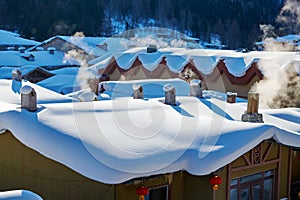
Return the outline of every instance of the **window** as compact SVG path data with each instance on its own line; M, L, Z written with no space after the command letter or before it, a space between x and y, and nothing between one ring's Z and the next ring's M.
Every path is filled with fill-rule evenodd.
M145 196L145 200L167 200L168 198L168 186L166 185L158 187L150 188L149 193L149 194Z
M230 200L247 200L251 199L260 200L272 200L274 196L274 170L270 170L268 171L262 172L242 177L234 179L231 180L230 187Z

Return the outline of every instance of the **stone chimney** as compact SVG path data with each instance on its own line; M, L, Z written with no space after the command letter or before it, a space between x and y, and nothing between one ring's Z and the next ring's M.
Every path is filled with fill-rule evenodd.
M263 121L263 115L258 113L259 101L259 93L251 92L249 92L248 95L248 99L247 110L242 116L242 121L247 122L255 122L262 123Z
M132 88L133 88L134 91L133 96L134 99L142 99L144 98L143 87L141 85L137 84L133 84Z
M227 103L235 103L236 101L237 93L232 92L228 92L226 93L227 95Z
M17 69L14 69L12 72L12 79L20 82L22 81L22 74L21 70Z
M165 92L165 104L172 105L176 105L176 92L175 87L171 84L168 84L164 85L163 89Z
M26 109L31 112L33 112L37 110L37 98L35 90L30 86L26 85L22 87L20 91L21 95L21 107Z
M203 88L202 87L201 80L195 79L194 79L190 81L190 96L201 97L202 97Z

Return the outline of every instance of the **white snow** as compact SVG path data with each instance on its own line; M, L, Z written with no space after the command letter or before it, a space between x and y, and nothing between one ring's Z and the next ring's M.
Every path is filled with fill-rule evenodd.
M258 110L263 114L265 123L249 123L240 121L241 116L247 108L246 101L237 98L237 103L232 104L226 103L226 94L212 91L203 91L204 98L189 97L189 84L175 80L150 80L123 82L106 82L105 89L109 92L124 93L124 95L116 95L112 98L104 101L82 102L71 102L70 99L58 94L53 100L53 93L33 84L30 85L37 91L39 108L37 112L28 112L20 107L20 96L11 89L12 81L8 80L0 80L1 92L5 95L0 95L0 130L7 129L11 131L13 135L25 145L91 179L109 184L120 183L134 178L185 170L194 175L207 175L231 162L251 149L264 140L274 138L279 143L290 146L300 147L300 108L292 108L273 110ZM177 93L181 90L178 86L184 85L186 96L177 95L177 106L163 104L164 97L163 86L169 83L173 84ZM156 94L155 98L150 95L143 99L135 99L131 97L133 91L132 86L135 82L143 86L145 94Z
M42 200L42 198L38 195L30 191L26 190L11 190L13 191L8 191L0 192L0 200Z
M23 38L19 37L19 35L15 33L3 30L0 30L0 45L8 45L6 46L12 45L10 46L21 45L32 46L40 44L40 43L36 41Z
M77 80L77 76L75 75L58 74L56 75L41 81L36 84L38 85L56 92L59 93L65 94L72 93L72 92L80 90L80 86Z
M76 46L80 48L90 55L98 56L102 56L113 52L123 51L129 48L128 47L129 40L122 38L114 38L100 37L70 36L55 36L43 42L42 44L46 44L56 39L60 39L65 41L66 42ZM97 45L102 45L106 43L107 45L107 50L102 49Z
M22 87L20 91L21 94L30 94L32 90L32 87L28 85L26 85Z
M201 83L201 80L197 79L194 79L190 81L190 85L197 86Z
M150 80L145 80L121 81L107 81L99 83L99 88L100 88L102 84L105 90L104 94L111 99L113 99L123 97L132 97L134 90L134 85L139 85L143 87L143 91L144 95L145 98L162 97L166 94L165 93L163 89L164 85L171 84L175 86L176 88L176 95L182 96L186 96L189 95L189 85L184 81L180 79L164 79L166 80L158 79L152 79Z
M163 89L165 92L170 91L174 89L175 89L174 85L170 84L167 84L163 86Z
M28 65L43 66L62 66L75 65L79 65L79 62L74 59L65 60L65 55L63 52L57 51L56 50L54 54L51 54L47 51L35 51L31 52L21 53L17 51L0 51L0 66L13 67L19 67ZM30 61L24 58L24 56L29 56L30 54L34 56L34 60Z
M284 69L291 64L299 62L300 58L300 54L293 52L260 52L254 51L246 53L237 52L232 50L219 50L197 49L171 48L160 48L154 53L146 53L146 48L139 47L130 49L122 53L113 54L112 56L94 59L92 68L103 69L109 65L113 57L115 57L120 68L125 70L129 70L135 60L139 59L146 70L150 71L154 71L162 60L164 57L166 60L166 65L172 72L177 73L181 72L188 62L192 61L197 69L205 75L211 74L220 60L224 60L225 66L228 69L229 73L236 77L241 77L245 75L247 71L252 65L254 62L265 61L272 61L279 65L278 69ZM298 65L294 65L296 70Z

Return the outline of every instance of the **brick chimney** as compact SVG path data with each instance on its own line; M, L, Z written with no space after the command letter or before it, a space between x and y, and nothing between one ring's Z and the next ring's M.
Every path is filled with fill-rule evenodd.
M37 98L35 90L30 86L26 85L22 87L20 91L21 95L21 107L26 109L31 112L33 112L37 110Z
M176 105L176 92L175 87L171 84L168 84L164 85L163 89L165 92L165 104L172 105Z
M133 84L132 88L133 88L134 91L133 96L134 99L142 99L144 98L143 87L141 85L137 84Z
M203 88L202 87L201 80L195 79L194 79L190 81L190 96L201 97L202 97Z
M262 123L263 121L263 115L258 113L259 101L259 93L251 92L249 92L248 95L248 99L247 110L242 116L242 121L247 122L255 122Z

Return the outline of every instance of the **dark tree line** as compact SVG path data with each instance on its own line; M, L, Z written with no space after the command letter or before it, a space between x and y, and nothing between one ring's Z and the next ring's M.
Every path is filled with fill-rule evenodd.
M82 31L86 36L109 36L123 29L127 30L143 26L156 26L174 29L205 41L209 41L212 34L216 34L220 36L221 41L232 48L243 47L251 47L254 42L260 39L261 33L259 29L259 24L275 24L276 17L279 13L283 5L283 0L21 0L0 0L0 28L19 32L24 37L33 37L37 40L41 41L46 39L55 35L71 35L78 31Z

